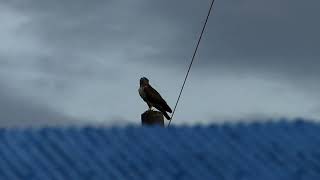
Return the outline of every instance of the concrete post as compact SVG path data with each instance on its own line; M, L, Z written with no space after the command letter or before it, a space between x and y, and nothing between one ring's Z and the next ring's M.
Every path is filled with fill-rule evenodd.
M157 125L163 127L164 127L164 118L162 113L158 111L146 110L148 111L145 111L142 115L141 113L141 117L142 125Z

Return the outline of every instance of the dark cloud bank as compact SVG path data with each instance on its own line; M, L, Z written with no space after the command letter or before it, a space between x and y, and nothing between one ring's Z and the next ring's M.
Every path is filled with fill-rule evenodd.
M35 103L32 99L28 99L18 96L14 94L3 86L1 86L0 95L0 125L5 127L20 126L30 126L53 125L57 125L71 122L71 118L59 113L60 112L55 112L48 107L42 104Z

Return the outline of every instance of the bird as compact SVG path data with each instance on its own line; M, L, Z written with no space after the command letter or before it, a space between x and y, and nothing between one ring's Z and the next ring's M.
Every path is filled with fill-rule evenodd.
M166 102L156 90L149 84L149 80L145 77L141 77L143 78L140 78L140 86L138 90L139 94L141 97L147 104L149 108L149 111L153 109L151 108L154 107L160 111L166 118L168 120L170 120L171 119L167 113L167 112L172 113L172 111L168 104Z

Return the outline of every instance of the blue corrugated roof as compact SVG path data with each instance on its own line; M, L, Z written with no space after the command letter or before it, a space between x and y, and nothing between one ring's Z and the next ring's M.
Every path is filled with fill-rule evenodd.
M0 179L16 180L70 180L111 179L159 179L163 180L178 179L220 179L231 180L235 179L258 180L271 180L320 179L320 124L297 121L290 123L283 121L279 122L225 125L200 126L192 127L172 127L168 129L156 127L99 128L95 127L77 128L12 129L0 129Z

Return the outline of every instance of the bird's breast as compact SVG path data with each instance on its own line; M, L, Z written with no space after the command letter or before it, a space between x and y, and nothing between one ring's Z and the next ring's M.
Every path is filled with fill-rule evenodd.
M145 95L144 89L145 88L141 87L137 90L139 91L139 95L144 99L146 98L146 93Z

